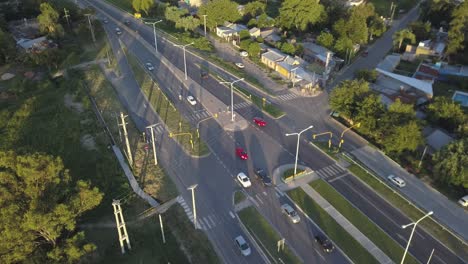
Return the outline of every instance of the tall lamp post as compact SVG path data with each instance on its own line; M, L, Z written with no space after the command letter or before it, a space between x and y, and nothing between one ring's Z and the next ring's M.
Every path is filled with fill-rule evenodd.
M433 214L433 211L431 211L429 212L421 218L415 222L406 225L402 225L403 230L404 229L412 225L413 225L413 229L412 230L405 250L401 261L401 264L403 264L408 250L414 233L416 228L417 224L425 218Z
M297 172L297 169L298 153L299 147L300 137L302 133L314 127L312 125L297 133L289 133L284 135L287 136L297 135L297 141L296 154L295 161L294 174L293 179Z
M162 20L158 20L160 21L150 22L145 22L145 24L152 24L153 28L154 37L155 49L156 53L158 53L157 38L156 31L156 27L154 26L158 23L162 22Z
M158 124L154 124L146 127L146 128L151 130L151 139L153 151L154 159L154 163L155 165L159 164L157 162L156 147L155 144L154 131L154 127L160 123L156 123Z
M197 218L195 202L195 198L194 189L199 185L195 184L190 186L186 189L192 191L192 201L194 217L194 224L196 230L198 227L197 222Z
M194 42L184 45L175 45L173 46L180 47L183 49L184 65L185 76L185 80L187 80L187 73L186 56L185 51L187 46L193 45L195 43Z
M295 85L296 74L296 70L299 68L297 67L293 69L292 68L291 72L294 72L294 77L292 77L292 83L293 85L292 86L294 89Z
M231 120L232 122L234 121L234 117L233 100L233 87L234 83L241 81L245 80L243 79L245 78L241 78L234 81L230 82L220 82L220 84L230 84L231 92Z
M207 17L206 13L204 16L203 14L204 22L204 35L206 38L206 15Z

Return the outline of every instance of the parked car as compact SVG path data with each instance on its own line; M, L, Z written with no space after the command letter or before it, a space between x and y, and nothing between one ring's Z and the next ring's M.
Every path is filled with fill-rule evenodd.
M293 208L288 204L283 204L281 207L282 211L288 216L293 223L298 223L300 222L300 218L298 214L297 213L294 208Z
M241 69L245 68L244 64L239 62L234 64L236 65L236 66Z
M458 203L464 207L467 207L468 205L468 195L466 195L464 196L458 200Z
M121 35L122 33L121 29L117 27L115 30L115 31L117 35Z
M242 255L247 256L249 256L251 254L251 250L249 246L245 240L242 236L239 236L235 238L235 242L242 254Z
M365 52L364 50L362 54L363 57L367 57L369 52L366 48Z
M239 147L235 150L237 156L241 159L243 160L247 160L248 159L248 155L244 150L243 148Z
M240 54L241 57L248 57L248 53L245 51L241 51Z
M315 241L320 244L323 250L328 253L332 252L334 250L334 246L328 238L327 239L324 235L318 234L320 235L315 236Z
M145 64L146 68L150 71L153 71L154 69L154 65L153 67L152 63L148 62L146 63Z
M272 182L270 178L267 174L267 172L263 169L258 168L256 169L255 170L255 174L259 180L261 180L264 186L271 186L272 184Z
M253 122L259 126L260 127L265 127L267 123L262 119L258 117L254 117L253 120Z
M128 19L124 21L124 24L128 26L129 26L131 22L130 23L130 19L129 21Z
M187 101L193 106L197 104L197 103L194 97L190 95L188 96L187 97Z
M397 177L393 175L389 175L387 178L390 182L401 188L406 186L406 184L404 180L399 177Z
M237 179L241 185L245 188L247 188L251 186L251 182L249 178L245 173L241 172L237 175Z
M103 21L104 24L108 24L108 19L106 18L104 18Z

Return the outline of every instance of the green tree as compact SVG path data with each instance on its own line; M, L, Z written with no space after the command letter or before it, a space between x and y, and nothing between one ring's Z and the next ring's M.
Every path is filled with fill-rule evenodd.
M240 41L240 45L239 45L241 50L243 50L248 51L248 50L250 46L253 42L250 38L249 39L245 39Z
M421 21L417 21L412 23L409 25L410 30L413 32L415 36L417 41L419 41L426 40L430 38L431 24L430 22L425 22L425 23Z
M453 18L450 23L450 28L448 32L448 37L447 54L454 54L460 50L463 50L465 46L464 44L465 40L465 35L467 27L468 21L468 1L465 1L459 5L455 10L452 15Z
M322 20L325 14L324 7L316 0L284 0L281 5L277 19L278 24L282 27L289 30L294 29L298 31L304 31L310 26Z
M16 45L14 40L12 36L7 32L4 32L1 28L0 31L0 64L3 64L9 62L14 58L15 58L16 52Z
M352 40L345 36L341 37L339 37L336 41L334 47L334 49L344 57L346 52L349 50L353 50L353 44Z
M338 112L342 115L353 120L359 112L359 104L368 96L370 92L369 87L369 83L363 80L346 80L334 89L332 91L329 98L330 104L331 109Z
M464 112L460 105L445 97L436 97L433 103L428 106L427 108L429 112L429 117L432 121L436 122L441 126L451 131L453 131L459 127L459 126L468 121L467 115Z
M370 82L374 83L377 79L378 75L378 72L374 69L370 70L364 69L357 71L356 74L355 73L357 79L362 79L367 81Z
M332 34L328 32L322 31L319 36L318 36L316 40L319 45L329 48L332 48L334 43L334 38Z
M395 32L393 36L393 45L398 47L398 50L400 50L403 42L405 40L409 40L413 45L416 41L416 38L414 34L408 29L402 29L402 30Z
M258 57L260 53L261 49L259 43L257 42L253 42L249 44L248 49L248 54L252 57Z
M92 188L89 183L82 181L73 183L67 169L65 169L61 159L42 154L18 155L12 151L0 151L0 206L2 210L0 225L0 230L2 237L0 244L0 262L4 263L21 262L34 253L40 254L47 253L48 257L61 263L77 261L83 255L93 250L95 246L84 241L84 235L75 232L76 226L76 219L85 212L94 208L101 202L103 196L97 188Z
M58 24L59 14L50 4L46 3L42 3L40 6L40 12L41 12L37 18L41 32L45 33L55 38L63 36L64 32L62 25Z
M295 46L293 44L286 42L285 42L281 44L281 51L288 54L293 55L296 51Z
M137 12L139 12L143 11L148 15L149 10L151 9L154 4L154 1L152 0L132 0L132 5L133 9Z
M262 2L258 1L253 1L255 2L250 2L245 5L244 9L245 15L250 15L251 17L255 17L259 15L264 13L266 6L266 4Z
M368 21L369 33L372 38L375 37L379 37L387 30L386 27L384 20L380 18L376 13L375 15L368 18Z
M264 14L259 15L257 21L256 19L257 27L261 29L264 28L268 27L273 26L274 22L275 21L268 17L268 15L266 13L262 13Z
M451 19L453 11L456 8L455 1L449 0L427 0L421 3L421 21L429 21L434 27L438 28L442 26L447 27L447 26Z
M435 173L434 174L437 180L444 183L462 187L464 188L468 188L468 139L466 138L459 140L451 143L440 150L433 155L433 160L435 164L434 169Z
M165 18L170 21L173 22L175 27L179 29L183 29L186 31L190 30L192 31L197 28L200 24L201 23L199 19L192 16L188 15L188 11L185 9L180 9L174 6L170 6L165 9Z
M250 39L250 34L248 30L242 30L239 32L239 36L240 40Z
M353 120L362 123L358 130L363 133L370 136L375 139L379 136L378 131L379 124L379 120L383 115L385 111L384 105L381 101L380 96L373 94L368 94L364 99L357 103L358 112Z
M400 154L404 151L415 151L419 145L423 144L423 138L421 126L414 120L413 120L405 124L396 124L391 131L391 133L386 133L382 139L382 143L386 152L390 152Z
M198 12L200 17L203 15L207 15L206 19L206 23L208 28L213 29L218 25L222 25L225 21L234 22L242 18L237 9L237 4L230 0L212 0L202 5L201 5Z

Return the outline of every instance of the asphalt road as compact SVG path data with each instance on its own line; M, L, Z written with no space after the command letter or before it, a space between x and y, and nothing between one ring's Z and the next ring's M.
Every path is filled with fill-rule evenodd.
M241 133L235 133L229 136L232 140L226 140L228 137L222 136L222 132L217 136L211 138L218 138L210 141L213 131L208 131L202 132L204 139L206 136L214 154L219 157L219 161L232 173L231 177L240 169L251 171L252 167L258 165L253 163L249 169L247 162L247 168L240 167L239 162L234 156L233 150L235 145L239 145L248 146L248 150L251 156L255 157L255 163L259 162L261 167L264 161L270 162L271 166L265 165L271 170L276 164L290 163L292 158L290 153L280 155L276 157L272 154L275 147L281 152L295 149L295 139L291 138L286 138L282 135L285 131L289 132L293 130L297 124L297 119L293 120L285 118L279 122L275 122L269 119L269 128L259 132L254 131L256 136L247 134L250 129ZM334 162L312 148L307 146L305 141L301 148L300 156L302 161L314 169L320 169ZM225 103L229 103L229 94L226 89L220 88L216 81L210 78L202 83L202 85ZM173 48L166 46L162 43L158 44L159 48L167 58L177 66L182 69L182 54ZM193 65L188 67L188 75L192 78L201 82L199 69L193 66L194 63L201 63L195 58L188 57L188 65ZM143 54L138 54L145 50L138 46L138 41L130 37L127 43L132 51L140 58L151 58L151 55ZM253 116L262 115L255 107L250 106L238 110L238 113L249 119ZM139 31L145 39L152 40L152 35L150 29L140 29ZM167 85L161 84L165 87L180 87L181 83L168 83ZM412 248L411 252L415 252L415 256L424 255L425 252ZM361 193L373 193L372 191L361 185ZM271 138L271 142L260 143L262 137ZM235 97L235 104L240 104L243 100L239 97ZM197 170L203 171L202 163L198 163ZM341 190L341 193L344 194L351 191L351 187L345 190ZM208 167L211 173L203 175L212 175L211 162L210 161ZM209 180L208 185L212 184L218 188L220 186ZM426 240L423 244L430 247L430 243ZM121 21L120 15L116 12L115 16ZM168 82L167 74L162 82ZM369 212L368 216L371 217L376 212ZM386 224L382 222L377 223L381 227ZM305 138L310 138L310 134L304 134ZM212 121L208 127L215 126ZM306 104L310 104L309 100L304 100ZM443 246L439 252L443 252L444 248ZM277 208L277 204L271 207L272 208ZM264 157L265 153L268 153L268 157ZM418 243L416 236L414 243ZM218 207L210 207L215 208L218 213ZM317 114L319 118L324 116ZM314 98L315 101L321 98ZM256 148L256 144L261 146ZM375 199L383 200L379 197ZM192 169L191 174L195 173ZM200 172L195 174L202 175ZM450 262L454 264L459 262ZM288 229L294 228L289 226ZM125 33L123 37L127 37ZM175 82L174 78L171 82ZM279 126L277 130L275 126ZM442 259L442 254L439 258ZM423 257L422 261L426 260ZM162 65L155 65L157 67ZM265 206L261 206L262 207L269 208ZM271 217L268 218L272 221ZM439 242L433 242L436 244ZM224 140L219 140L221 138Z

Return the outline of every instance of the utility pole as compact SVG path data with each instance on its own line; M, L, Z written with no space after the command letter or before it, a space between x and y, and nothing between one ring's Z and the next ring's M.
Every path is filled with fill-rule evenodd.
M159 214L159 218L161 231L162 235L163 242L164 244L166 243L164 231L162 219L161 214Z
M126 241L128 249L132 250L131 249L131 246L126 228L125 223L120 204L120 200L113 200L112 205L114 209L114 213L116 221L117 228L118 230L119 240L121 248L122 254L126 253L125 252L124 241Z
M393 19L396 8L397 5L392 3L393 10L392 8L391 12L390 23L393 23Z
M122 124L121 122L120 126L124 127L123 128L124 134L126 146L127 148L127 157L131 166L133 165L133 160L132 156L129 142L128 138L128 134L126 129L126 125L125 118L129 115L124 115L122 111L120 116Z
M71 26L69 20L70 14L69 16L68 11L65 7L64 10L65 15L64 16L67 21L67 23L70 29L71 29Z
M89 24L89 26L91 33L93 42L96 43L95 35L94 34L94 30L92 26L90 18L91 14L85 14L85 16L87 16Z
M230 84L231 92L231 121L234 122L234 117L233 100L233 87L234 83L241 81L245 80L243 79L245 78L241 78L234 81L230 82L220 82L220 84Z
M207 33L206 28L206 15L207 17L206 13L204 16L203 14L204 22L204 34L206 38L206 31Z
M176 47L181 47L183 50L184 65L185 79L186 81L187 79L187 72L186 55L186 47L190 45L192 45L195 43L193 42L190 43L185 45L173 45Z
M313 125L310 125L310 126L297 133L289 133L285 134L285 136L289 136L296 135L297 137L297 142L296 151L295 162L294 171L293 180L297 173L297 169L298 155L299 149L300 137L302 133L308 130L313 128Z
M426 145L423 151L423 153L418 165L418 167L419 169L422 164L422 162L427 150L427 145Z
M195 229L198 229L197 220L196 208L195 203L195 197L194 190L197 186L197 184L196 184L189 186L187 189L192 191L192 201L193 209L194 219L194 223Z
M145 24L152 24L153 28L154 39L155 49L156 53L158 53L157 37L156 33L156 29L155 25L158 23L162 22L162 20L158 20L160 21L152 22L145 22Z
M296 73L296 70L299 68L297 67L293 69L290 71L295 73L294 74L292 78L292 86L294 89L295 85Z
M154 159L154 164L156 165L158 164L157 160L156 149L155 142L154 131L154 127L159 124L158 122L158 124L154 124L150 126L147 126L146 128L151 130L151 139L153 151Z

